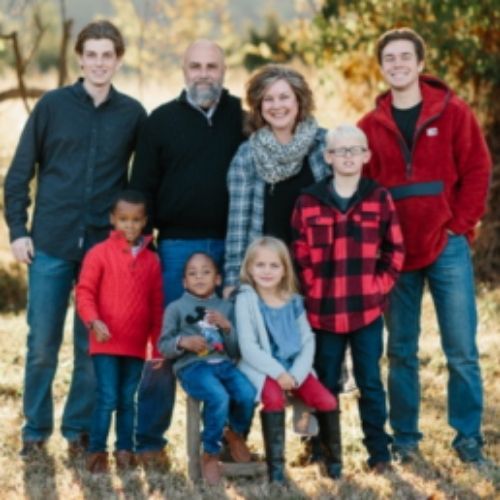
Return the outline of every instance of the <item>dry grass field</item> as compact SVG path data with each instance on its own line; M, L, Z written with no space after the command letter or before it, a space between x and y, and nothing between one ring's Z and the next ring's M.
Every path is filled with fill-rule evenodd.
M2 376L0 384L0 499L5 500L26 498L33 499L181 499L261 499L265 498L302 499L382 499L491 499L500 497L500 471L495 467L479 470L463 465L449 448L453 435L446 423L446 410L444 402L447 375L445 361L441 353L431 303L426 296L421 355L422 366L423 398L421 425L425 437L422 443L423 461L410 466L397 465L392 472L380 477L367 472L364 464L366 455L362 445L356 405L356 392L341 396L345 473L342 480L335 482L322 478L316 466L294 467L290 464L300 451L300 440L289 430L287 437L290 487L283 490L272 488L262 478L227 480L218 488L207 489L191 484L187 478L185 447L185 412L184 395L180 389L172 425L168 435L170 440L169 449L173 464L170 473L163 475L156 473L145 474L142 470L120 475L113 473L105 477L93 477L84 470L82 460L68 461L66 446L57 429L49 442L47 454L36 461L25 463L18 456L20 445L22 375L25 352L26 327L23 315L0 318L0 372ZM485 387L486 405L484 418L485 452L495 462L500 464L500 391L497 384L500 376L500 347L498 341L500 330L500 291L480 294L479 302L481 322L479 333L479 342ZM70 321L62 352L54 388L56 428L59 424L72 366L71 356ZM250 438L253 449L262 453L262 443L256 417Z

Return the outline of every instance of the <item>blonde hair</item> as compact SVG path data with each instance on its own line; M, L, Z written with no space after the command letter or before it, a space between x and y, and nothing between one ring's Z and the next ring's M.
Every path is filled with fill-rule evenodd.
M326 142L327 146L336 140L340 140L346 137L353 137L360 140L361 144L366 147L369 147L367 137L364 131L360 128L354 125L350 124L341 124L335 128L327 131L325 142Z
M269 236L264 236L256 239L248 246L240 270L240 282L251 285L254 288L256 288L256 284L250 272L250 267L256 259L257 252L261 248L268 248L276 253L284 269L284 273L281 281L278 286L278 290L282 295L287 296L297 292L297 282L291 257L287 247L284 242L277 238Z

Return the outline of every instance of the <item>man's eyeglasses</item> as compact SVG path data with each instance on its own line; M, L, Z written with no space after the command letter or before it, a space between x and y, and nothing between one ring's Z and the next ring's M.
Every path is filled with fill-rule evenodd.
M356 156L361 154L367 151L367 148L362 146L354 146L350 147L344 147L327 149L327 153L333 155L337 157L346 157L349 153L349 155Z

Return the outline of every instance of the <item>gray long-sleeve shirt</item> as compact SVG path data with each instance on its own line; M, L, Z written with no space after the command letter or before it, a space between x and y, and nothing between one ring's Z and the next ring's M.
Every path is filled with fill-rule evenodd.
M219 351L212 346L202 357L194 352L178 349L178 341L181 336L203 335L203 326L199 324L203 319L204 311L209 309L218 311L231 321L233 307L231 303L214 295L206 299L199 298L185 291L181 298L169 304L164 315L162 331L158 344L159 351L167 358L174 360L173 368L175 372L192 363L201 361L212 362L236 357L238 355L237 338L233 327L229 333L220 333L220 337L223 343L223 350Z
M5 213L11 241L30 234L36 247L58 258L79 261L83 256L84 250L93 232L103 232L105 236L109 227L109 209L117 192L125 186L129 161L135 146L139 129L146 116L145 110L139 102L111 88L106 100L96 107L91 97L86 91L80 78L75 84L48 92L37 103L25 126L5 181ZM37 180L34 215L31 230L27 228L29 206L31 202L30 183L35 174Z

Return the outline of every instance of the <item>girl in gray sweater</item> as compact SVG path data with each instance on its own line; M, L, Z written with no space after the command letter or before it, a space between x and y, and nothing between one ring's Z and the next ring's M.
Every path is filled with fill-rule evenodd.
M307 319L301 297L296 294L295 276L288 249L281 240L271 237L262 237L256 239L247 249L240 273L241 288L236 298L236 321L241 358L240 369L256 387L258 400L262 403L261 418L269 478L272 482L285 483L284 470L284 410L286 402L286 393L291 393L316 410L320 431L320 437L325 449L324 455L329 477L334 477L334 464L340 463L339 450L340 439L338 421L336 417L337 402L335 397L319 382L312 370L315 347L315 340Z

